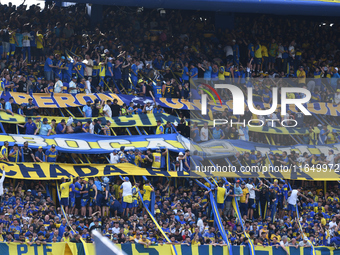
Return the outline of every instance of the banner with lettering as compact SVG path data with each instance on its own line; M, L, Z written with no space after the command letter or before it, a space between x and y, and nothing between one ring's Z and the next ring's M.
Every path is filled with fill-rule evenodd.
M80 120L83 124L89 120L100 119L103 126L107 120L111 123L110 127L146 127L151 126L155 127L157 124L157 120L161 121L162 125L165 125L168 121L172 123L180 123L180 119L172 115L167 114L163 113L151 113L147 114L139 114L122 116L110 118L106 117L88 118L81 118L79 117L73 118L73 123L75 124ZM281 127L270 127L266 125L261 126L248 126L249 130L254 132L270 134L289 135L300 135L309 134L310 132L308 128L298 127L291 128ZM0 122L6 123L17 124L23 123L27 122L27 117L24 117L18 114L11 115L11 114L1 111L0 114ZM210 127L214 125L213 121L209 121L202 119L189 119L193 123L197 123L198 126L203 126L206 121ZM54 119L58 123L63 119L67 121L68 119L67 117L39 116L40 119L47 118L49 124ZM340 127L328 125L328 130L332 131L335 129L340 135ZM315 126L312 131L316 134L319 134L322 128L322 127ZM35 122L38 117L36 116L32 116L32 120ZM219 123L223 123L223 120L220 120L216 125ZM238 125L232 125L235 127Z
M104 165L106 164L67 164L59 163L55 164L46 162L40 163L15 163L0 161L0 165L5 165L6 178L41 180L55 180L63 178L61 177L68 178L70 175L82 177L108 176L123 175L146 176L182 177L189 177L189 173L183 172L152 170L148 170L145 168L138 167L129 163L123 163Z
M3 255L85 255L83 245L82 243L51 243L44 245L38 245L34 244L30 246L26 244L14 243L0 243L0 254ZM228 246L199 245L182 245L178 244L175 245L178 255L229 255ZM116 246L122 250L128 255L148 255L171 254L171 246L166 244L160 245L150 245L149 247L139 244L117 244ZM276 248L275 246L255 246L256 253L263 255L286 255L286 252L280 247ZM332 247L322 246L315 247L316 253L320 255L329 255L333 254L336 255L340 254L339 250ZM299 255L310 254L310 247L297 247L299 248L293 247L287 247L289 255ZM245 246L232 246L233 255L249 255L249 247ZM90 244L86 244L91 255L95 253L94 244L88 243Z
M144 105L147 101L153 103L152 98L129 95L106 93L82 94L62 94L64 93L53 94L35 93L30 95L28 94L16 92L7 92L6 94L2 93L1 98L3 98L7 101L10 97L14 97L14 103L19 104L27 104L29 98L32 98L35 105L41 108L60 108L77 107L85 105L87 101L91 101L93 104L95 99L104 100L112 100L117 99L119 105L125 104L128 105L132 102L136 104ZM162 107L183 110L196 110L200 111L201 107L201 101L197 99L191 101L183 99L179 99L175 98L171 99L163 98L156 99L156 103ZM332 103L311 103L303 105L312 113L317 114L336 116L340 116L340 105L336 105ZM216 104L212 101L210 101L207 108L208 113L233 109L233 101L222 101L222 105ZM260 105L262 109L270 106L271 105L261 102L254 102L254 105ZM294 112L300 111L293 105L288 105L286 109ZM245 100L245 106L247 103Z
M22 147L25 141L28 141L30 147L37 150L40 146L44 149L48 149L53 145L55 145L58 151L66 153L91 154L100 154L111 153L114 149L119 150L121 146L125 146L125 151L139 149L141 150L166 148L170 151L179 152L190 148L190 140L178 134L154 135L128 136L108 136L83 133L77 134L69 134L46 136L14 134L0 135L0 145L3 145L5 141L8 141L10 146L17 144Z
M153 126L157 126L157 120L160 120L163 125L170 121L171 123L180 122L179 118L172 115L167 114L163 113L151 113L147 114L138 114L115 117L111 118L107 117L103 117L85 118L77 117L73 118L73 122L76 123L80 120L83 124L89 120L100 119L103 125L106 124L107 120L111 122L111 127L132 127L136 126L140 127ZM17 124L23 123L27 122L27 117L22 116L18 114L12 115L6 112L0 111L0 122L6 123ZM44 116L38 116L41 120L47 117L49 124L54 119L58 124L63 118L66 122L68 119L68 117ZM31 116L32 120L35 122L38 117L36 116ZM197 121L199 125L203 125L205 121ZM211 124L213 123L209 122Z

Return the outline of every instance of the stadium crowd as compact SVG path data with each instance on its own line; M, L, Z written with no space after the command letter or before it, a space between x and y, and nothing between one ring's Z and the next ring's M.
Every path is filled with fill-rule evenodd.
M19 7L0 5L4 17L0 22L1 92L45 93L77 93L110 92L151 97L155 102L158 97L187 99L199 95L199 86L188 87L190 82L202 78L207 82L225 80L238 84L242 88L254 86L256 102L270 103L270 89L272 78L293 78L290 85L308 88L312 93L312 102L327 102L340 105L339 41L331 40L339 29L337 25L324 27L312 21L312 32L306 30L304 21L298 22L270 17L236 17L235 30L215 30L212 18L170 10L165 17L155 10L145 10L132 16L130 12L112 6L104 10L103 23L89 32L90 22L83 5L60 9L52 4L43 10L33 5L29 10ZM161 177L151 177L151 182L132 177L77 178L61 181L59 203L51 195L52 186L44 182L8 180L3 173L0 183L0 241L33 244L64 241L80 242L80 237L91 243L91 231L96 229L115 243L163 244L167 242L145 211L138 193L140 189L145 206L151 209L151 193L155 194L154 217L173 244L225 245L220 232L214 227L209 191L203 189L190 179L167 180ZM327 192L304 182L304 189L293 186L291 191L289 181L267 180L236 180L226 185L220 181L217 188L203 180L204 184L216 192L217 204L229 242L234 245L247 245L246 231L254 245L282 247L285 251L289 246L302 247L340 244L339 186L330 182ZM116 101L88 102L82 109L82 117L95 117L93 121L73 123L73 118L56 121L38 118L45 112L30 101L23 105L15 105L11 96L7 102L1 98L0 109L12 115L16 113L28 117L26 125L19 125L21 133L47 135L70 133L85 133L111 135L110 122L102 123L100 117L116 117L130 114L161 113L168 110L154 104L119 106ZM201 144L211 139L239 139L247 141L263 142L265 137L258 133L250 133L247 129L224 126L211 129L205 124L200 128L181 117L180 123L158 124L152 132L162 135L177 132ZM72 162L72 155L60 154L54 146L44 152L42 147L33 152L26 141L22 149L17 144L11 149L6 141L1 149L1 160L13 162ZM156 152L163 160L166 147L158 151L125 151L124 146L105 157L91 159L96 163L111 163L128 162L152 169ZM297 166L304 164L316 167L321 164L334 165L340 157L330 150L328 155L299 155L294 152L268 155L274 165ZM339 142L338 133L325 126L318 136L313 133L314 121L306 122L300 114L289 113L287 117L275 112L276 118L295 118L300 126L311 129L309 134L302 137L305 144L325 144ZM237 154L235 164L257 165L263 163L265 157L259 152ZM189 171L190 151L175 156L170 170ZM236 216L231 204L234 197L238 201L244 229ZM299 211L303 234L301 232L296 219L296 204ZM275 136L277 144L284 144L284 136ZM157 167L163 169L166 161L159 160ZM6 131L13 131L13 125L4 126ZM220 115L235 118L226 111ZM222 99L228 99L229 94L221 93ZM251 117L247 109L244 118ZM65 209L67 220L60 207Z
M321 101L322 97L332 100L333 93L340 89L338 69L340 58L337 50L339 42L331 39L339 28L337 24L321 26L316 21L312 22L313 33L308 33L303 26L291 27L291 20L275 19L269 16L236 17L235 28L231 30L214 29L213 19L205 13L198 14L170 11L163 15L155 10L144 10L135 14L131 22L130 12L111 7L104 10L102 23L89 32L90 21L83 4L61 9L52 5L42 10L37 6L32 6L27 10L23 7L1 5L4 16L0 37L2 90L29 93L89 93L99 91L113 91L117 93L133 93L154 97L179 98L188 98L190 90L188 85L190 79L227 80L245 86L253 86L261 90L260 97L264 95L264 101L269 100L262 83L267 84L267 78L280 77L296 77L295 86L307 86L314 95L314 100ZM298 20L298 24L305 24L305 20ZM262 79L252 81L256 76ZM264 32L265 26L270 35ZM339 98L333 99L339 104Z
M1 204L0 223L0 238L2 242L36 243L61 242L59 241L81 242L80 237L91 243L91 231L98 230L115 243L139 243L148 246L152 244L171 244L226 245L218 229L214 227L209 192L216 190L216 201L229 242L233 245L247 245L249 236L254 245L282 247L286 252L288 247L309 247L311 243L315 246L339 245L339 226L340 222L339 191L338 184L330 182L325 193L323 189L307 185L304 189L294 186L291 190L289 181L275 180L271 183L267 180L252 179L232 182L218 182L218 187L204 180L201 180L210 190L204 190L192 180L180 179L171 184L165 177L153 177L151 182L138 177L131 183L129 177L79 178L74 179L70 176L71 180L62 179L60 186L60 204L65 210L67 220L59 207L55 204L49 192L49 184L45 182L21 181L4 181L5 177L0 180L4 187ZM144 205L150 209L151 203L151 193L155 192L154 217L171 242L166 241L145 210L139 197L140 190ZM244 228L243 230L231 204L234 197L238 202ZM298 225L296 208L298 208L302 233Z

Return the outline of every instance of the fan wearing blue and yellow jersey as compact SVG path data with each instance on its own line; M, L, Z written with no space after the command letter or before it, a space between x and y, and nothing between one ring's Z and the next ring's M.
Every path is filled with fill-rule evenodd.
M1 150L0 159L2 160L9 161L8 156L8 152L9 142L7 141L5 141L3 147L2 145Z
M21 150L19 150L19 148L17 144L14 144L14 145L12 149L9 154L9 161L12 162L16 162L14 163L20 162L20 159L22 155Z
M163 125L162 125L160 120L157 120L156 135L163 134L164 134L164 129Z
M152 185L151 185L149 180L146 180L146 181L143 187L143 200L146 208L150 209L150 202L151 196L151 192L154 192L154 189ZM143 207L143 214L145 213L145 209Z

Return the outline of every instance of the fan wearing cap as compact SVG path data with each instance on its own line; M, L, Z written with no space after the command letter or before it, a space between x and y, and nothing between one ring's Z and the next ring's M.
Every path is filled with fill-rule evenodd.
M28 99L28 104L26 106L26 115L29 116L33 116L35 111L37 113L36 109L37 111L38 107L33 103L33 99L31 98Z
M146 103L147 104L144 104L142 112L145 113L147 113L148 114L153 112L154 105L150 103L152 103L152 102L148 100Z
M40 127L37 128L34 135L36 135L39 131L39 135L49 136L51 133L52 129L50 125L48 124L48 120L49 119L45 118L44 117L43 122Z
M45 155L45 161L47 162L51 162L55 163L57 160L58 154L58 150L57 152L55 144L52 144L51 148L48 150L46 150Z
M177 171L183 171L183 162L185 158L184 154L183 152L179 152L178 157L176 157L176 162L179 162L179 169L178 167Z
M296 75L298 79L298 83L301 88L305 83L306 85L306 72L304 71L304 67L302 66L301 65L297 71Z
M123 182L120 188L122 189L122 198L123 196L122 205L121 203L123 210L123 216L127 215L128 217L130 208L132 208L132 201L133 203L132 196L132 187L131 182L130 182L128 177L123 178Z
M110 163L112 164L116 164L120 162L118 153L116 149L115 148L112 152L111 154L110 152Z
M234 196L235 196L237 201L239 201L241 196L243 196L243 191L240 185L240 180L237 180L234 187Z
M44 160L45 156L43 151L43 147L42 149L41 145L35 153L35 158L36 162L44 162L45 158Z

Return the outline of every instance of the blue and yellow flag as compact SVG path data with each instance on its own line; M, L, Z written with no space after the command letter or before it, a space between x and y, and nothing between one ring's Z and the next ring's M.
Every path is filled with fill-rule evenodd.
M235 197L232 201L232 204L235 212L243 230L245 235L248 239L249 242L248 243L250 250L250 255L255 255L255 247L247 232L246 232L243 224L242 217L240 212L238 203Z

